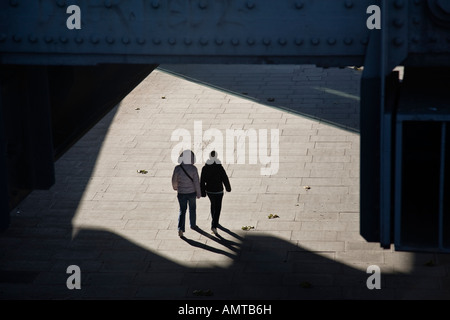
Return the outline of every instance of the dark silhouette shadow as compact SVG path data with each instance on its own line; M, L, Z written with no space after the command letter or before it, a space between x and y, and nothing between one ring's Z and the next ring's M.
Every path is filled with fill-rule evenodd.
M215 242L224 246L233 251L237 252L238 250L235 246L239 247L240 245L239 243L229 240L228 240L219 235L214 236L211 234L209 234L200 228L198 227L194 230L196 231L205 237Z
M260 65L239 65L239 69L229 65L161 65L158 69L181 78L226 92L254 102L323 122L355 133L359 132L360 124L360 84L359 86L362 71L352 68L341 69L337 68L317 68L312 65L305 66L289 65L284 66ZM232 74L229 70L238 70L238 74ZM349 81L352 85L348 86Z
M242 242L243 240L244 242L244 238L243 238L229 229L226 228L220 224L219 225L217 228L217 229L222 230L222 231L227 233L231 236Z
M204 260L189 267L173 261L157 251L145 248L119 235L100 229L93 229L81 226L74 230L72 220L76 214L84 213L95 214L96 205L110 206L112 214L120 214L119 205L127 209L135 205L132 201L120 203L87 203L83 198L95 167L103 141L117 109L116 107L80 141L69 150L65 156L56 163L56 185L49 191L35 191L13 212L11 228L0 235L0 299L247 299L267 300L284 299L288 300L309 299L450 299L448 268L450 262L449 255L415 254L410 274L404 274L395 269L383 272L381 280L382 290L368 290L366 286L368 275L365 271L366 266L347 265L337 261L333 252L309 251L300 245L253 231L240 234L223 226L218 227L224 234L216 238L199 229L201 235L231 251L227 251L185 238L180 240L200 249L209 251L230 261L222 267ZM68 278L67 269L69 265L78 265L81 270L81 290L68 290L66 284ZM206 288L214 292L212 297L197 297L193 291ZM434 265L424 266L431 260Z
M230 253L220 249L215 248L191 239L189 239L184 236L183 236L179 238L186 242L190 245L194 247L195 247L210 251L214 253L221 254L226 256L230 258L234 258L234 256Z
M244 242L244 238L233 232L226 228L220 224L218 225L218 229L219 229L225 232L231 236L242 242L243 240Z

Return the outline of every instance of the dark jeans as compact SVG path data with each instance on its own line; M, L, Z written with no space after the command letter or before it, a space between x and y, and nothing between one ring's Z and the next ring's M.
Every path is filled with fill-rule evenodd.
M177 197L179 202L180 208L178 223L178 229L185 233L185 219L188 203L189 205L189 211L190 227L192 228L196 226L196 193L193 193L189 194L178 194Z
M213 228L217 228L219 223L219 219L221 211L223 195L223 193L215 194L207 193L211 203L211 212L212 220L211 227Z

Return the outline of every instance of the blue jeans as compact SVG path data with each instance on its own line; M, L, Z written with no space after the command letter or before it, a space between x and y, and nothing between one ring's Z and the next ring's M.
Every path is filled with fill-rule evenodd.
M178 221L178 229L185 233L185 219L188 203L189 205L189 214L190 226L191 228L196 227L196 193L192 193L190 194L178 194L177 197L179 202L180 208L179 216Z

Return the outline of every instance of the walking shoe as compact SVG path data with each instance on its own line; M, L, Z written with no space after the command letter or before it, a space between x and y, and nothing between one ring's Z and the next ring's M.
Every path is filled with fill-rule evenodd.
M179 230L178 233L179 237L183 237L183 231Z
M211 228L212 232L216 235L218 235L217 229L215 228Z

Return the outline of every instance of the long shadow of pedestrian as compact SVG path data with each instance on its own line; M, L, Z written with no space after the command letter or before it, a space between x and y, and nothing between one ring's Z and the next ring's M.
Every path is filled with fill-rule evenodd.
M200 248L211 252L224 255L232 259L236 258L235 257L234 255L226 251L216 248L210 246L204 243L199 242L191 239L189 239L184 236L183 236L179 238L181 239L190 245L194 247Z
M218 230L219 229L227 233L231 236L242 242L243 240L244 242L244 238L233 232L223 226L219 224L218 226Z
M238 249L235 247L239 247L240 243L235 242L224 238L219 234L218 233L215 237L211 234L209 234L200 228L198 226L195 230L203 236L219 244L220 244L233 251L238 252Z

